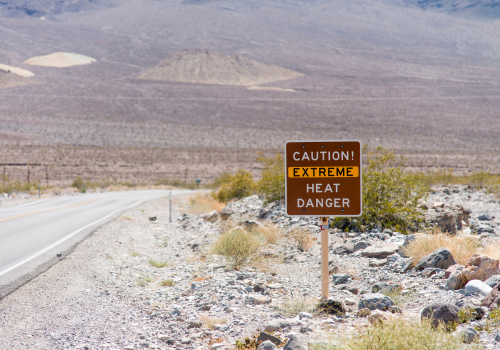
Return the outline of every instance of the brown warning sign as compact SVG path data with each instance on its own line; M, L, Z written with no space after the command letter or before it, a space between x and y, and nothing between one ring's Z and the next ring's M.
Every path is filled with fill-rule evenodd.
M362 174L361 143L357 141L291 141L286 143L285 150L286 184L286 213L291 216L346 217L360 216L362 212Z

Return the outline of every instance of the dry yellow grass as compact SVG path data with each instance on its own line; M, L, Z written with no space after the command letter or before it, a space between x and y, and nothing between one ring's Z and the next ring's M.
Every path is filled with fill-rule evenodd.
M189 206L187 210L188 213L197 215L200 214L208 213L214 210L218 212L222 211L226 205L224 203L220 203L214 199L208 194L198 194L189 198Z
M496 244L489 245L483 248L478 249L478 253L480 253L486 255L490 257L495 258L500 260L500 243L496 243Z
M212 329L214 328L214 325L219 324L225 324L227 321L227 319L223 318L212 317L208 316L202 316L201 315L200 320L207 328Z
M299 228L295 228L290 231L289 230L288 236L300 251L305 252L309 250L315 243L317 239L305 229Z
M420 233L416 234L416 240L408 245L405 249L405 253L410 257L412 257L415 264L423 257L430 254L434 251L440 248L447 248L452 254L456 262L460 264L465 264L472 254L481 252L479 240L473 236L461 234L454 235L450 235L437 231L426 233Z
M126 220L133 221L133 217L129 214L125 214L121 216L117 219L119 220L123 220L121 221Z
M261 226L259 226L252 230L254 232L263 236L268 243L274 244L278 242L283 236L283 232L281 228L277 225L273 223L266 223Z

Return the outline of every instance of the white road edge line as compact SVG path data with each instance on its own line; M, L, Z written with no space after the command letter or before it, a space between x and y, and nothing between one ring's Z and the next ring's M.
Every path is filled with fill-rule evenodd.
M43 199L45 200L40 200L33 202L17 206L12 207L8 207L4 209L17 208L18 208L27 206L42 202L49 200L47 199Z
M126 210L140 204L145 200L141 200L125 208L122 208L117 210L98 220L79 229L66 236L61 239L26 258L12 266L0 271L0 276L1 276L32 260L52 249L56 247L65 241L74 236L85 229L94 225L110 217L118 212Z

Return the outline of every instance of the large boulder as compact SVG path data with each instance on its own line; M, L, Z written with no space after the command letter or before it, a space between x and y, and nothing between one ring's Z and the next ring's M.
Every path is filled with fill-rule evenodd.
M425 215L427 224L432 227L436 227L447 233L456 234L458 230L462 230L462 221L468 225L471 211L460 206L446 207L443 204L438 206L433 206L433 209L430 209Z
M421 319L430 319L435 327L437 327L441 324L448 328L450 328L459 323L459 317L458 315L459 311L459 307L453 304L445 303L435 303L424 308L421 314Z
M492 288L485 283L479 280L470 280L465 286L465 295L468 296L476 293L482 296L485 296L489 294L492 290Z
M485 255L477 254L473 254L467 262L465 267L462 271L462 278L465 283L472 280L478 280L485 281L492 276L497 275L499 271L499 260L489 257Z
M366 293L361 297L358 307L359 309L368 308L366 309L374 310L378 309L383 311L387 309L394 304L391 298L382 294L378 293Z
M461 271L457 270L453 272L452 272L447 281L445 286L445 290L457 290L461 289L464 284L463 281L461 274Z
M482 306L485 306L489 308L493 308L500 307L500 284L497 284L491 291L482 301Z
M432 253L420 259L415 268L418 271L423 270L426 268L439 268L445 270L449 267L456 264L456 262L453 257L451 252L445 248L439 248Z

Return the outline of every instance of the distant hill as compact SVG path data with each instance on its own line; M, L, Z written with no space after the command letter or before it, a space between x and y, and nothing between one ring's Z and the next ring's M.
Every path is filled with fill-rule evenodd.
M419 7L425 10L432 10L440 12L445 12L451 14L457 14L471 17L486 18L500 18L500 0L404 0L407 4Z
M0 89L11 87L26 85L27 85L35 83L34 81L28 78L26 78L14 73L0 69Z
M67 12L72 12L72 13L85 11L112 5L111 0L2 0L0 3L0 14L4 17L18 18L25 16L42 17L51 18L57 15Z
M253 61L247 58L238 55L234 56L229 56L208 50L194 49L189 49L174 53L165 60L138 76L137 79L202 84L239 86L249 86L285 80L303 76L303 74L284 68L274 65L270 65Z

